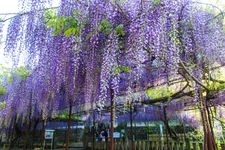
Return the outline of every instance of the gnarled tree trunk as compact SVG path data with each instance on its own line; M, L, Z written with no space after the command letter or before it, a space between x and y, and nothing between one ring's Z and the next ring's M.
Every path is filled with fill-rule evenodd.
M204 134L204 148L202 149L207 150L215 150L217 149L216 146L215 140L212 127L211 126L210 118L209 114L210 115L207 111L207 107L206 100L203 96L201 86L199 89L199 103L201 116L203 128Z

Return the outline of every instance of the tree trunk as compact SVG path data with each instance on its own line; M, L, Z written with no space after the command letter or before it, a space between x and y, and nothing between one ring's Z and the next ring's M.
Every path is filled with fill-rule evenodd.
M41 145L43 148L43 150L44 150L45 146L45 129L47 120L44 118L42 121L42 128L41 135L42 133L41 138Z
M29 116L28 126L27 130L25 132L25 139L26 139L24 147L26 148L24 149L32 149L31 146L32 145L31 142L31 121L32 121Z
M212 128L210 126L209 113L207 113L207 108L206 99L203 98L201 86L199 89L199 103L201 116L202 120L204 135L204 148L202 149L207 150L214 150L218 149L216 147L215 140Z
M133 128L133 112L132 103L130 103L130 129L131 133L130 131L131 135L131 150L134 150L134 141Z
M111 98L110 96L111 100L111 104L110 117L110 125L111 123L110 130L110 150L114 150L114 139L113 135L114 131L114 92L111 88Z
M39 119L34 119L34 123L32 133L31 137L32 136L31 140L31 144L32 148L34 147L34 143L35 139L34 140L36 133L37 132L35 132L37 128L39 121Z
M17 117L17 115L16 115L13 120L12 123L11 132L9 129L9 136L8 140L10 140L6 143L9 143L9 149L11 149L14 145L15 143L14 138L15 132L14 134L15 130Z
M175 132L170 128L167 116L166 111L166 106L163 106L163 118L164 116L163 120L165 127L166 130L170 137L174 140L178 140L179 137L177 136L176 132Z
M68 150L69 148L70 134L71 119L72 115L72 102L70 101L69 111L68 118L67 126L66 139L66 144L65 149Z

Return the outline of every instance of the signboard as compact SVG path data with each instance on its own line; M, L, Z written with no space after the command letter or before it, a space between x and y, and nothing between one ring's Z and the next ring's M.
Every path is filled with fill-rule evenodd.
M1 139L1 140L3 143L7 142L7 137L5 133L3 133Z
M54 131L56 130L45 130L45 139L53 139Z
M120 133L118 132L114 132L113 135L114 138L120 138Z

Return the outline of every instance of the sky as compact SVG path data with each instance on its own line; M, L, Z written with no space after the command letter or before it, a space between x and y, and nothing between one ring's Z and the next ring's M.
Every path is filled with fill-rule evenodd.
M0 0L0 14L5 13L17 13L19 11L18 6L18 0ZM204 2L202 3L207 3L215 5L217 5L219 8L224 10L225 6L225 0L195 0L197 1ZM7 67L11 67L12 64L11 64L10 60L6 58L3 54L3 46L0 45L0 64L2 64L6 66ZM53 0L56 2L52 5L57 6L58 4L58 0ZM4 17L0 15L0 19L2 17ZM4 30L6 33L6 28Z
M18 1L21 1L19 0L0 0L0 18L2 19L3 17L3 20L5 16L1 14L10 13L17 13L19 12L18 5ZM10 67L12 67L12 63L10 59L5 56L4 55L4 47L1 43L0 46L0 64L2 64L6 67L12 68ZM5 23L4 27L4 31L3 35L7 35L5 34L7 30L7 26L9 22L9 21ZM58 6L58 0L52 0L54 1L53 6L53 7ZM4 37L3 38L4 40Z
M18 12L17 5L17 0L7 0L5 1L1 0L0 5L0 13L16 12Z
M17 0L7 0L5 1L1 0L0 3L0 14L5 13L14 13L18 12ZM0 64L2 64L7 67L11 67L11 63L10 62L3 54L3 46L4 45L0 44ZM5 33L6 28L5 26L4 31ZM1 18L5 16L0 16Z

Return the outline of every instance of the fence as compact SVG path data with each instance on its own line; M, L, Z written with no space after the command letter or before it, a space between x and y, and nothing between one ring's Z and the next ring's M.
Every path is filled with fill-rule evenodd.
M160 141L134 141L133 144L133 149L136 150L203 150L203 143L199 142L195 142L189 141L183 142L169 141L169 143L167 144ZM124 141L126 142L121 141L117 141L116 143L115 141L115 149L118 150L132 150L132 142L130 141ZM107 150L107 143L105 142L96 142L95 145L95 149L98 150ZM217 144L218 150L225 150L225 144ZM89 146L92 147L92 143L89 143Z
M159 140L141 140L132 142L127 140L128 141L117 140L119 141L115 141L115 150L132 150L132 146L133 148L133 150L203 150L203 144L202 142L190 141L170 141L169 140L168 145L165 141L163 142ZM78 148L88 150L109 150L109 142L101 141L95 141L94 143L90 141L88 141L85 145L84 143L80 141L81 142L71 142L69 147L74 148ZM56 142L53 147L57 149L57 148L61 148L65 147L65 143L62 143ZM221 144L217 144L217 146L218 150L225 150L225 143L219 143ZM38 145L34 144L36 148L41 148L40 143L38 143L36 144ZM3 148L3 149L7 149L9 145L7 144L5 144ZM47 147L45 148L49 148L50 147L47 143L46 145ZM23 145L23 143L21 143L22 144L21 146L17 145L20 147L24 146Z

